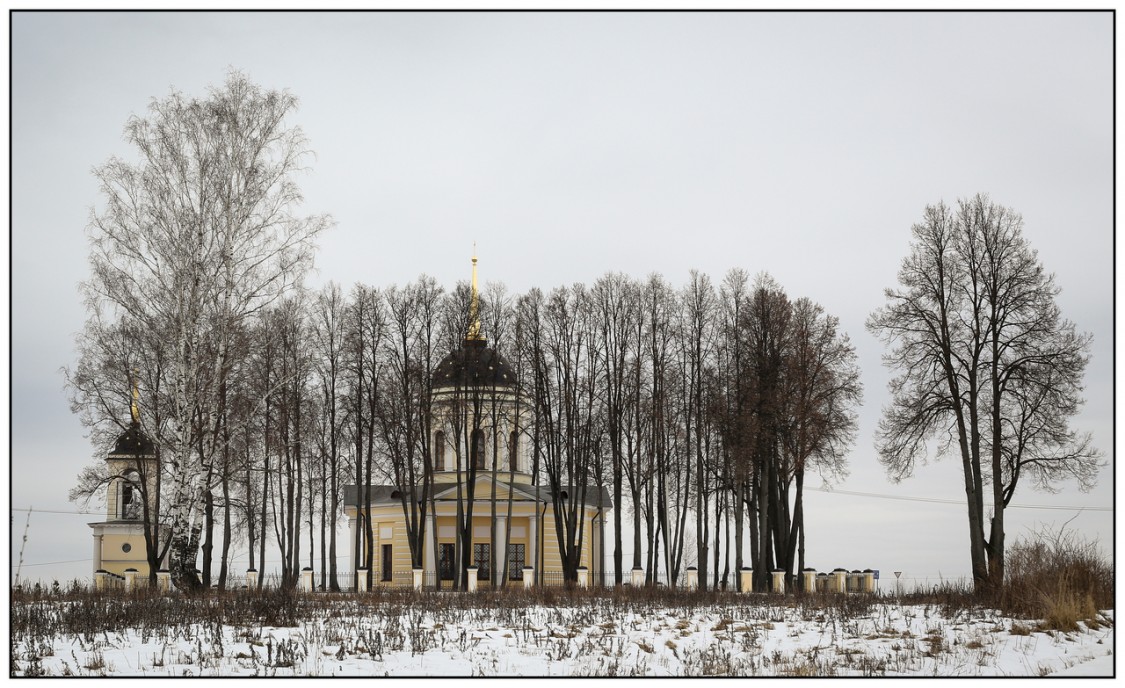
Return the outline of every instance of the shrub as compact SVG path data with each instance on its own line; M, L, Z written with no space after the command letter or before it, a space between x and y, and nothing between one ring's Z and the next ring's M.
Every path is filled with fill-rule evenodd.
M1019 541L1009 548L1006 560L1005 582L1000 604L1002 611L1027 618L1042 619L1044 628L1066 631L1077 630L1079 621L1093 621L1099 610L1112 608L1114 603L1114 574L1112 566L1102 553L1096 542L1084 539L1064 526L1057 531L1043 529Z

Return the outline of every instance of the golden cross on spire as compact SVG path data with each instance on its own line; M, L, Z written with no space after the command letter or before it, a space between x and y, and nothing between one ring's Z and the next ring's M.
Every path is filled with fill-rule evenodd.
M468 331L466 339L472 341L477 341L482 340L481 329L479 318L479 301L477 281L477 271L476 242L474 242L472 264L471 295L469 325Z
M132 382L132 395L131 410L132 420L134 424L140 424L139 399L140 397L137 379L138 375L138 371L134 367L133 371Z

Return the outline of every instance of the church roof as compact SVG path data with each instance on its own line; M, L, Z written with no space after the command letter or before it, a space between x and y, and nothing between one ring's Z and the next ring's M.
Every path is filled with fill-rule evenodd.
M466 339L460 348L455 350L445 357L433 372L432 383L435 388L448 387L514 387L518 381L515 372L503 357L490 347L484 339Z
M143 456L155 456L155 445L147 435L141 431L138 423L134 422L116 441L113 449L108 455L113 456L126 456L130 457Z

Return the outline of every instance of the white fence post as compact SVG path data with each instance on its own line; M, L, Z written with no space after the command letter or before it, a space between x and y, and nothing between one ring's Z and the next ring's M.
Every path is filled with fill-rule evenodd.
M368 592L367 568L358 568L356 576L356 586L358 592Z
M246 571L246 584L247 588L252 590L257 588L258 577L258 573L256 569L251 568Z
M772 574L772 591L776 593L784 594L786 590L786 582L785 580L786 572L782 570L775 570L771 572Z
M422 590L423 584L423 568L412 568L413 584L413 588L416 592Z
M698 571L697 567L688 567L686 571L685 584L685 589L694 591L698 589Z
M523 585L524 589L531 589L534 585L534 567L529 566L525 566L522 573L523 577Z
M169 571L162 569L157 572L158 589L162 592L169 592L171 588L171 579Z
M631 585L635 587L640 587L644 585L644 570L640 567L636 567L631 570Z
M478 574L478 569L474 565L467 568L468 579L467 586L467 592L477 592Z
M304 592L313 592L313 570L306 566L301 573L301 587Z
M806 593L815 593L817 589L816 584L817 575L815 569L807 568L802 572L803 580L803 591Z
M581 566L577 570L577 583L579 588L589 588L589 571L587 567Z
M749 568L743 568L740 572L740 591L744 593L752 592L753 588L753 570Z

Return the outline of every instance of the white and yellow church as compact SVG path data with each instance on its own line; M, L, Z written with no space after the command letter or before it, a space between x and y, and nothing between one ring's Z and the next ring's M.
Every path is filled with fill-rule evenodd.
M531 410L519 387L515 370L486 342L478 320L477 259L473 257L470 328L461 346L443 359L432 374L433 408L431 451L434 469L433 509L426 503L422 575L426 588L439 584L448 587L459 577L457 553L464 542L458 537L458 501L464 506L472 480L471 561L460 561L461 569L474 568L478 584L498 587L503 583L494 579L496 571L507 571L508 583L532 575L537 585L563 584L563 562L556 532L554 501L548 487L533 484L529 442L521 430L529 427ZM371 486L369 510L362 508L361 490L352 484L345 488L345 513L348 518L353 571L359 571L367 556L354 556L371 548L373 567L370 577L373 585L410 586L412 563L402 499L398 486ZM577 509L582 533L579 562L583 577L594 583L604 568L605 523L612 505L607 488L590 486L564 486L557 497L567 509ZM370 512L370 542L362 518ZM493 498L496 505L495 523L492 514ZM577 507L569 500L583 500Z

